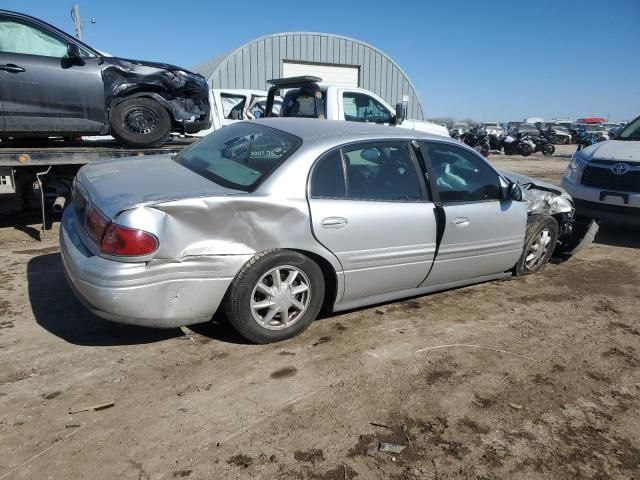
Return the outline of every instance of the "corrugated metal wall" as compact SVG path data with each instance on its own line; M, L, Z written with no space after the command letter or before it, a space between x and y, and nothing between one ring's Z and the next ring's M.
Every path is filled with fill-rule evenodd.
M393 106L405 95L409 96L408 118L423 119L423 111L419 98L410 81L395 62L371 46L353 39L326 34L306 33L282 33L260 38L247 44L225 57L202 65L200 71L208 77L209 84L214 88L242 88L266 90L269 86L265 80L282 77L282 60L316 63L359 66L359 86L374 92Z

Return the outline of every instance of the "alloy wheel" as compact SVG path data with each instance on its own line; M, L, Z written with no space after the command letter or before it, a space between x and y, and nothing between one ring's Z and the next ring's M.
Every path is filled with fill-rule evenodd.
M287 265L277 267L270 270L261 277L254 288L250 298L250 307L253 318L262 327L271 330L279 330L287 328L296 323L304 314L308 308L311 296L311 285L306 273L294 266Z
M550 228L546 228L539 232L535 239L531 244L525 258L525 267L531 271L536 270L544 261L546 257L552 237Z

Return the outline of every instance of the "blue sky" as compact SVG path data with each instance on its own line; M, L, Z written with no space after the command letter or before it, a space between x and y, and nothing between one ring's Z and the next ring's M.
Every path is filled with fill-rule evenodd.
M124 57L161 61L189 67L237 47L258 36L281 31L315 31L335 33L357 38L372 44L392 57L404 69L418 90L427 116L471 117L478 120L520 120L526 116L555 117L608 116L613 120L628 120L640 113L640 0L604 0L462 1L395 1L391 2L328 0L313 3L298 1L261 2L253 1L192 0L180 2L165 0L79 0L83 18L95 17L98 23L84 27L84 40L96 48ZM69 15L73 0L3 0L2 7L36 16L72 33L73 25Z

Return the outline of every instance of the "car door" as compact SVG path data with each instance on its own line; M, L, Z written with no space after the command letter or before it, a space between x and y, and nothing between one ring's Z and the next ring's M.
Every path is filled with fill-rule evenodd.
M309 184L309 201L313 233L316 239L337 257L343 268L345 284L343 302L385 293L415 288L423 281L432 265L436 239L434 205L428 197L415 157L408 142L402 141L356 143L340 148L326 154L317 161L311 173Z
M444 228L432 271L423 285L439 284L480 277L507 271L515 265L523 250L527 216L526 203L507 199L504 193L507 184L486 160L471 149L445 142L427 141L420 143L420 151L427 166L433 195L444 211Z
M68 40L43 25L33 23L25 19L0 14L0 100L3 106L6 132L15 134L34 133L98 133L105 123L104 89L99 58L82 47L78 46L84 65L79 65L68 58Z

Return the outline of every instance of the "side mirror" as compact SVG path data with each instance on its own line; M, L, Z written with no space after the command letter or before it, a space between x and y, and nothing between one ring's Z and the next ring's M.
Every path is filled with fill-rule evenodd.
M79 66L85 65L85 61L80 52L78 45L71 43L68 46L67 51L68 57L72 64L81 65Z
M406 109L403 103L399 101L396 105L395 110L395 124L398 125L402 124L404 120L406 117Z
M507 197L510 199L518 202L523 200L523 194L522 189L519 184L513 182L509 182L507 189Z

